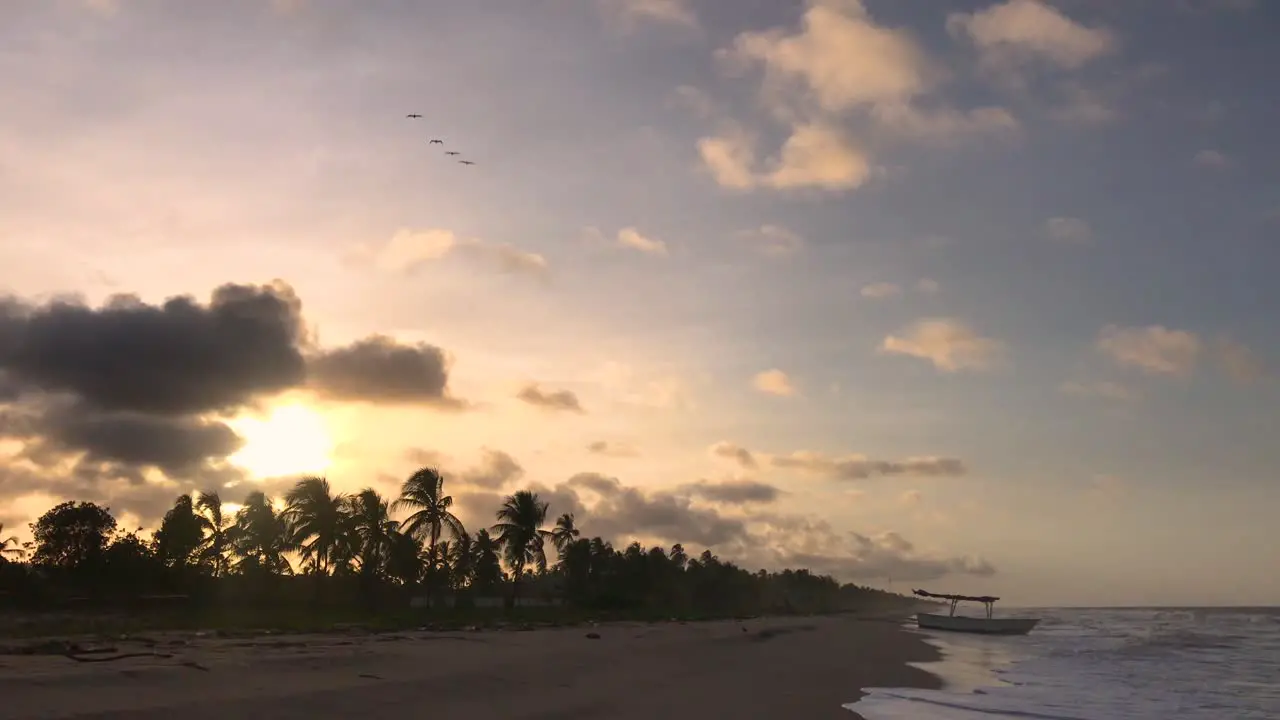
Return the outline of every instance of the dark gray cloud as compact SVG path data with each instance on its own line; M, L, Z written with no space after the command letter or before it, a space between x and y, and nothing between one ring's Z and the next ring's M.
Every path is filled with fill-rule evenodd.
M55 496L112 503L117 510L143 515L168 506L176 494L194 489L219 489L244 478L227 460L244 442L223 419L289 389L307 387L333 400L420 404L433 407L461 407L448 393L448 364L443 350L426 344L405 345L377 335L338 349L318 349L305 330L300 299L289 285L278 281L264 285L226 284L214 290L206 304L184 295L151 305L132 295L115 295L97 308L67 297L38 303L0 296L0 438L21 441L21 452L0 460L7 474L0 488L0 504L21 495L41 490ZM493 465L491 472L512 472Z
M425 403L454 408L462 407L462 402L449 396L448 379L448 360L443 350L428 344L401 344L385 336L372 336L347 346L322 352L310 358L308 364L310 386L323 396L339 400L381 403Z
M956 477L965 475L968 469L961 459L946 457L920 457L897 461L875 460L857 457L845 458L831 458L813 453L794 453L789 455L771 456L770 463L773 467L800 470L826 475L836 480L852 480L865 479L875 476L938 476Z
M522 388L517 394L517 398L529 404L546 409L579 413L585 412L576 394L568 390L550 391L543 390L537 383L530 383Z
M758 465L755 457L748 449L729 442L722 441L715 444L709 448L709 452L715 457L731 460L735 462L745 469L755 469Z
M505 452L484 447L480 464L461 473L458 478L466 484L481 488L496 490L524 476L524 468L512 456Z
M605 537L641 536L711 547L747 539L747 529L742 520L724 517L713 509L693 506L689 497L666 491L644 492L637 488L625 486L617 479L593 473L581 473L570 478L564 485L570 490L585 489L598 496L584 522L584 528Z
M596 441L588 444L587 449L588 453L610 457L638 457L639 451L634 447L625 443L605 441Z
M772 485L748 479L741 479L718 482L702 481L682 486L680 491L709 502L727 505L766 504L775 502L782 494L778 488Z
M302 383L306 367L300 347L304 338L298 297L285 283L262 286L228 284L215 289L207 306L187 296L173 297L157 307L130 295L114 295L100 309L61 299L37 306L14 299L0 300L0 369L19 390L71 394L89 405L106 410L178 415L233 409L247 404L260 395L276 393Z

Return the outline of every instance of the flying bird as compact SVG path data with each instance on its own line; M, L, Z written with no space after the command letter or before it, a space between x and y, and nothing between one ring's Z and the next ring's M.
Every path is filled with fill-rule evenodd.
M455 156L460 154L460 152L456 151L446 151L445 155L451 156Z
M459 163L461 164L470 166L476 164L472 161L466 160L460 160Z
M443 141L439 139L432 139L429 144L442 144L443 146Z
M423 116L419 114L409 114L405 116L408 118L420 118Z

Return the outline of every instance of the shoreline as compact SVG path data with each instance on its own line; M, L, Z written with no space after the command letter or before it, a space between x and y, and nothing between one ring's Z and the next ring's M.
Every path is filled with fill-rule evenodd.
M6 698L6 718L167 718L179 712L188 720L238 715L289 718L346 717L399 718L416 708L439 717L627 719L733 717L858 718L844 706L861 698L865 687L939 688L941 679L906 663L938 660L938 650L888 618L832 615L693 622L616 622L561 628L279 635L233 638L154 633L149 638L112 641L112 653L90 653L80 662L63 655L0 655L0 691Z

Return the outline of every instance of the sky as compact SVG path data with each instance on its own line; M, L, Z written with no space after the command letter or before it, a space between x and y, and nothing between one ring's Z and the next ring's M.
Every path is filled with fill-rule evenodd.
M325 474L341 492L371 487L390 495L417 466L439 466L467 526L488 526L503 494L531 487L593 535L710 550L749 567L803 566L876 587L1000 595L1014 605L1280 604L1280 553L1276 367L1280 253L1280 108L1267 73L1279 62L1280 5L1256 0L538 0L226 0L0 0L0 522L18 532L61 498L100 501L135 526L153 528L178 493L215 488L230 502L258 486L277 498L301 474Z

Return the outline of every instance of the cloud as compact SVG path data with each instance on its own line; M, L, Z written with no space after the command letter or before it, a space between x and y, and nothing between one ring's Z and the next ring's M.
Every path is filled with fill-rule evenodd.
M701 481L680 487L680 491L715 504L734 505L769 504L777 501L781 494L779 489L771 485L747 479L740 479L718 482Z
M1188 377L1193 371L1200 355L1202 343L1198 336L1190 332L1170 329L1157 325L1142 327L1121 327L1114 325L1107 325L1100 331L1095 343L1097 350L1105 355L1118 365L1137 369L1149 374L1179 377Z
M1227 156L1216 150L1207 149L1199 151L1194 157L1193 160L1194 165L1200 168L1219 171L1229 169L1233 163Z
M922 493L918 490L906 490L899 496L899 500L902 504L909 505L918 505L923 499Z
M481 460L479 464L458 474L458 479L467 485L492 490L499 489L523 477L525 473L523 466L506 452L489 448L483 448Z
M732 460L746 469L753 469L759 466L753 454L745 448L726 441L716 443L709 448L709 453L714 457Z
M790 378L783 371L776 369L771 369L756 374L752 380L752 387L762 393L782 397L789 397L796 394L796 390Z
M757 186L757 180L754 169L756 163L754 142L752 138L739 130L731 130L721 135L699 139L697 147L700 158L716 183L723 187L735 190L748 190Z
M721 136L701 138L698 143L699 156L717 184L730 189L745 190L763 187L781 190L814 189L836 192L860 187L872 177L873 168L867 155L857 147L835 126L823 123L795 124L780 151L780 156L761 169L757 158L753 138L739 130L732 130Z
M879 103L897 103L924 93L929 88L932 69L924 52L907 33L876 25L860 1L815 0L811 2L802 16L800 29L793 34L781 29L740 34L725 55L740 62L757 63L765 67L766 83L798 83L817 107L832 114Z
M1270 373L1264 360L1248 346L1226 337L1218 339L1214 347L1215 353L1219 364L1225 374L1234 381L1240 384L1248 384L1267 378Z
M638 450L629 444L601 440L603 441L594 441L587 446L587 451L592 454L615 458L634 457L640 456Z
M633 28L636 23L645 22L688 28L698 28L698 19L688 0L599 0L600 8L629 29Z
M650 238L643 235L634 227L626 227L619 231L617 239L618 246L638 251L647 254L667 257L668 251L666 243L660 240Z
M1110 381L1084 382L1068 381L1058 387L1061 392L1072 395L1097 397L1110 400L1121 401L1129 401L1137 399L1137 393L1124 385Z
M738 237L754 244L762 254L774 257L781 257L795 254L804 248L805 242L800 235L784 227L778 225L766 224L757 229L739 232Z
M989 370L1000 362L1004 354L1004 346L999 341L981 336L961 321L947 318L932 318L921 320L886 337L879 346L879 353L901 355L927 360L939 370L948 373L970 370L976 371Z
M450 230L434 228L419 230L401 229L380 246L356 245L347 257L358 264L368 264L384 272L403 274L415 273L425 266L455 256L468 257L505 273L544 277L549 269L549 264L542 255L524 250L506 243L492 243L477 239L460 238Z
M1017 120L1005 109L993 106L960 111L940 103L921 103L947 73L928 56L908 32L877 24L858 0L808 0L798 28L783 27L742 33L717 53L726 68L741 73L757 68L762 69L761 97L773 120L786 124L789 131L776 158L761 164L757 158L755 137L734 123L722 123L722 131L699 142L700 158L720 185L735 189L769 188L779 190L811 188L840 193L861 187L880 171L867 150L867 143L850 135L850 127L872 128L887 137L945 142L978 133L1001 133L1019 128Z
M449 373L449 360L440 348L423 343L411 345L398 343L389 337L375 335L347 346L321 352L308 359L309 386L324 397L341 401L383 403L423 403L445 408L460 408L465 404L450 396L448 387Z
M1094 237L1092 229L1088 222L1079 218L1071 217L1054 217L1045 222L1045 231L1049 238L1055 241L1069 244L1082 245L1090 243Z
M764 185L778 189L815 188L832 191L854 189L865 183L871 177L872 169L868 156L849 141L839 129L829 125L809 123L794 126L790 135L783 145L780 158L771 171L761 179Z
M525 385L515 396L524 402L537 407L549 410L579 413L585 412L576 394L569 390L549 391L543 390L536 382Z
M865 298L874 299L883 299L900 296L903 293L901 287L893 283L883 282L879 282L863 286L860 290L860 295Z
M967 474L968 470L964 462L958 458L942 457L914 457L896 461L874 460L862 455L851 455L835 457L808 451L797 451L788 454L768 456L770 465L776 468L793 469L826 476L832 479L845 481L866 479L878 476L958 477Z
M938 293L941 289L939 283L934 280L927 278L917 281L915 288L917 292L930 295Z
M585 491L596 499L584 516L583 532L608 537L647 537L675 542L692 543L707 547L746 541L748 537L746 525L740 519L724 517L714 510L692 506L689 497L666 491L644 492L636 488L624 486L618 479L593 473L580 473L570 478L561 488L576 492Z
M265 285L221 285L203 303L182 294L153 305L131 295L115 295L96 307L69 298L37 303L11 297L0 299L0 453L7 477L0 493L8 501L20 492L115 502L117 509L147 519L170 503L175 495L198 488L221 488L244 479L243 471L228 460L244 445L228 419L292 390L306 389L337 401L418 402L437 406L450 404L444 352L430 345L402 345L380 336L335 349L321 348L305 330L301 301L290 286L279 281Z
M952 35L967 39L979 50L983 64L990 68L1008 69L1028 63L1043 62L1060 69L1073 70L1115 51L1118 45L1116 35L1106 28L1085 26L1072 20L1053 7L1039 0L1010 0L973 13L953 13L947 17L947 29Z

